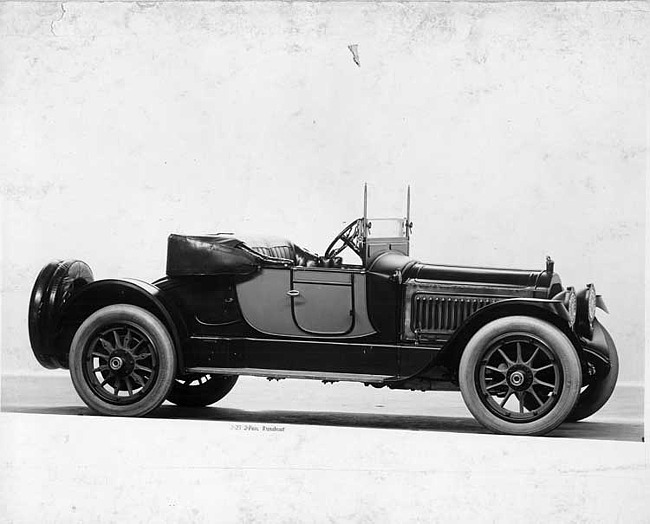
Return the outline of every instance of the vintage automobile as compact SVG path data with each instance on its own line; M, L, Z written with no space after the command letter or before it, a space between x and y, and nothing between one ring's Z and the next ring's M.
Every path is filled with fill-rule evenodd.
M94 280L89 265L75 259L48 263L36 278L29 305L29 334L34 355L45 368L68 368L76 391L89 407L103 415L142 416L152 412L166 399L179 406L207 406L220 400L232 389L241 374L261 377L318 379L324 382L354 381L373 386L424 391L459 388L466 405L477 420L491 431L516 435L542 435L566 421L579 421L598 411L610 397L617 381L618 359L613 339L596 317L596 308L608 311L591 283L579 291L563 286L550 257L542 271L450 266L424 263L409 257L411 230L409 197L405 219L367 218L367 193L364 189L364 213L336 235L321 257L281 238L245 239L229 234L190 236L173 234L168 237L166 276L152 283L129 279ZM359 263L343 263L343 250L359 259Z

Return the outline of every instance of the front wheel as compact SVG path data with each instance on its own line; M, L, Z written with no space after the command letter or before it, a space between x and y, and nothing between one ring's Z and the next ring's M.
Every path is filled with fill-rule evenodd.
M237 381L238 376L231 376L208 374L194 374L184 377L177 377L168 395L167 400L178 406L189 407L204 407L215 403L227 395L232 389Z
M165 399L173 383L176 369L176 354L170 335L159 319L149 312L133 305L118 304L105 307L92 314L81 324L72 341L69 357L69 367L74 387L84 402L91 408L101 414L119 416L144 416L158 407Z
M523 316L512 316L495 320L485 325L471 338L462 355L459 370L459 379L462 396L469 410L480 423L493 432L515 435L540 435L550 432L563 422L574 408L580 392L581 378L580 362L576 351L569 339L559 330L547 322L536 318Z

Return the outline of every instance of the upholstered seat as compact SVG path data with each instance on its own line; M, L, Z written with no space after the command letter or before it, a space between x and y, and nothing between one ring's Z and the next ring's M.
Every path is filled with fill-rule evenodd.
M319 257L303 249L291 242L285 239L265 237L267 238L253 238L243 239L245 246L257 253L265 257L285 260L290 261L293 265L306 267L315 266L318 264Z
M342 257L333 257L328 259L315 255L291 242L285 239L269 237L264 238L250 238L242 239L245 247L264 257L268 257L269 263L282 262L289 262L291 265L305 267L314 267L337 268L342 266Z

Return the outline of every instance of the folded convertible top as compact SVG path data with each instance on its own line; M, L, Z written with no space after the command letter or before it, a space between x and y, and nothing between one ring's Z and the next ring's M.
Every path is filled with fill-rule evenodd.
M246 275L255 272L263 265L293 265L295 256L295 246L287 240L276 238L248 238L244 239L224 234L192 236L172 234L168 237L167 262L166 274L169 276L208 275L233 274Z

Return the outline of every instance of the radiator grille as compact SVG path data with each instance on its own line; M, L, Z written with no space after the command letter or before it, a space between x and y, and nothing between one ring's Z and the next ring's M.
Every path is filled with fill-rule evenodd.
M479 309L497 301L497 298L482 298L438 296L427 294L416 294L413 299L411 325L413 332L453 331L463 323L468 317Z

